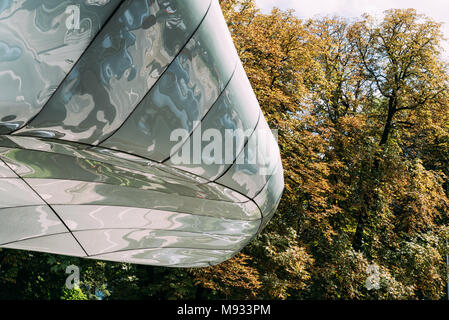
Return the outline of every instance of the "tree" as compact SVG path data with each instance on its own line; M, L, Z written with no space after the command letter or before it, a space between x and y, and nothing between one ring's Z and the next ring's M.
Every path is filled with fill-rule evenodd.
M103 262L10 250L0 250L0 297L49 298L157 299L231 298L254 299L445 299L446 267L444 257L447 252L449 195L449 77L447 65L440 55L442 36L439 24L413 10L388 10L380 20L366 15L353 22L337 17L325 17L302 21L291 11L283 12L276 8L269 14L260 14L253 0L220 0L221 5L242 62L270 126L279 130L279 142L285 174L285 191L278 211L264 232L239 254L220 265L202 269L175 269ZM67 292L64 288L65 266L76 263L82 270L81 292Z

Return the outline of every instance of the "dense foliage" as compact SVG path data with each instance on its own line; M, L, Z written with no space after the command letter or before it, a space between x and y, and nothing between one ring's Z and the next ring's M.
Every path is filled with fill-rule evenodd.
M51 299L95 299L102 295L107 299L243 298L302 299L439 299L445 298L449 195L449 82L447 66L440 55L442 36L439 24L412 10L389 10L378 20L366 15L352 22L338 18L320 18L307 21L300 20L292 13L274 9L271 14L260 14L252 0L222 0L221 4L240 56L270 126L278 130L285 175L286 188L278 211L266 230L236 257L215 267L200 269L175 269L102 262L44 254L7 250L0 250L0 298ZM81 268L80 290L65 290L65 267L71 263Z

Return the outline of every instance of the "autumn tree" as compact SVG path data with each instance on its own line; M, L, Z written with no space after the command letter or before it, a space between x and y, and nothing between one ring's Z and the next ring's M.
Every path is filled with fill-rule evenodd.
M220 0L221 5L242 62L270 126L279 131L279 142L285 174L285 191L279 209L266 229L239 254L218 266L201 269L175 269L93 261L42 254L0 250L0 297L25 291L30 298L74 298L55 284L62 277L56 271L71 263L81 265L84 277L78 297L97 298L100 291L106 298L187 299L241 298L247 299L445 299L447 240L449 235L449 77L447 65L441 55L441 25L413 10L388 10L380 20L366 14L354 22L338 17L324 17L303 21L291 11L284 12L276 8L268 15L257 10L254 0ZM372 280L377 284L373 287L366 283Z
M280 143L286 179L286 190L278 213L268 229L250 248L262 247L281 234L288 234L289 227L295 231L296 245L305 250L303 256L311 261L306 269L311 277L304 280L309 291L292 287L287 293L291 297L340 298L344 297L373 298L400 297L436 298L442 296L445 273L442 244L448 205L447 193L448 77L447 68L440 55L442 36L439 24L413 10L389 10L380 21L367 15L352 23L338 17L299 21L292 12L281 12L275 8L270 15L258 14L252 1L222 1L234 38L248 74L271 126L280 130ZM363 268L370 264L378 265L385 283L383 289L376 292L368 291L363 280L368 276ZM403 261L417 259L419 255L425 260L416 271ZM263 250L254 250L251 255L253 259L267 261Z

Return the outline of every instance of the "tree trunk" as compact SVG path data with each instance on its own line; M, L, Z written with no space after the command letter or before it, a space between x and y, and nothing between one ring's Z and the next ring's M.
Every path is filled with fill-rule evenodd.
M387 119L384 128L383 132L379 145L382 146L386 144L387 143L392 126L393 118L395 114L396 110L396 99L394 96L389 99L389 105Z
M361 251L363 243L363 235L365 223L365 214L364 212L359 215L359 216L356 229L353 240L352 245L353 249L356 251Z
M353 249L356 251L361 251L363 243L363 235L365 228L368 212L370 206L375 204L375 201L369 201L364 193L365 211L360 213L358 218L357 225L352 244ZM379 145L382 148L387 142L392 129L393 119L396 112L396 99L394 95L389 98L388 113L384 128ZM380 155L377 156L373 163L372 169L369 176L376 176L376 179L372 179L377 181L377 176L379 173L379 167L380 163L379 158Z

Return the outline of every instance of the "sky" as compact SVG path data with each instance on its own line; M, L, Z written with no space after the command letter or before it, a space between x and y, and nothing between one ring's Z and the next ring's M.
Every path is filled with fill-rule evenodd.
M422 13L434 19L435 21L444 23L442 28L446 38L449 38L449 0L255 0L262 12L269 13L274 6L284 9L294 8L297 15L301 18L306 19L321 15L336 15L351 18L358 17L365 13L369 13L375 16L379 15L384 11L391 8L413 8ZM444 56L449 60L449 42L447 39L443 47L445 50Z

